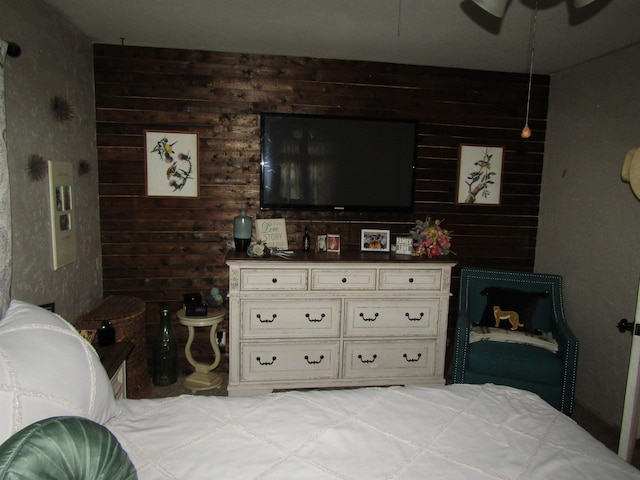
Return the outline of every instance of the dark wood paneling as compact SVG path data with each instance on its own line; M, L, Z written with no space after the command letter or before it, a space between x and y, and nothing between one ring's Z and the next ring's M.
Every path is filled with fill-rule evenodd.
M300 248L304 228L308 226L312 234L341 233L343 248L358 248L362 227L387 228L394 234L406 234L417 218L443 218L454 235L453 246L459 265L533 270L549 87L548 76L533 76L529 125L535 134L526 141L519 136L526 110L528 75L367 62L105 45L94 45L94 57L104 288L104 295L122 294L138 296L147 302L147 333L152 338L158 322L158 305L164 303L177 310L184 292L200 291L204 296L213 285L225 290L229 275L223 261L232 241L232 219L244 207L254 217L285 217L291 248ZM401 214L367 212L311 212L259 211L260 158L259 115L262 111L412 119L419 120L419 141L414 212ZM144 129L198 131L200 140L200 199L145 198ZM459 144L505 145L501 206L463 206L455 204ZM451 306L455 306L458 287L455 273ZM206 344L194 348L207 352ZM182 327L176 326L183 341Z

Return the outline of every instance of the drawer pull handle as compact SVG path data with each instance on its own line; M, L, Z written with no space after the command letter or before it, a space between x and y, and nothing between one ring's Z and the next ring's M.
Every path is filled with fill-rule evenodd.
M271 319L262 319L260 314L256 314L257 319L262 323L271 323L277 318L277 314L273 314L273 315Z
M408 281L410 282L408 283L413 283L414 281L414 280L411 276Z
M324 358L324 355L320 355L319 360L316 361L310 360L308 355L307 355L304 357L308 364L312 365L319 364L321 363Z
M273 279L272 277L272 283L275 283L273 284L277 283L278 279L274 277Z
M367 360L362 358L362 355L358 355L358 360L359 358L362 363L369 364L374 363L377 357L377 355L375 354L373 354L371 360Z
M257 356L256 359L260 365L266 366L273 365L276 360L276 356L273 356L271 361L261 361L261 357Z
M323 312L320 317L321 318L315 319L310 318L310 314L306 313L305 316L309 322L316 322L316 323L320 322L324 319L325 315Z
M360 313L360 318L361 316L363 320L368 322L372 322L376 320L379 314L377 313L375 313L373 318L366 318L363 313Z
M347 283L347 278L344 277L341 279L342 283Z
M403 356L407 362L418 362L421 357L421 353L419 353L417 354L417 358L409 358L407 354L405 353Z
M412 318L408 312L404 315L411 321L419 321L423 318L424 314L423 312L420 313L418 317L414 317Z

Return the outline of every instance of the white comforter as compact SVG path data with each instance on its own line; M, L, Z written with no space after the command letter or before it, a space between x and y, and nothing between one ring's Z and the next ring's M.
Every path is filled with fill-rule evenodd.
M348 390L297 391L254 397L221 397L187 396L149 400L121 400L122 413L107 424L128 452L138 471L140 479L314 479L515 479L640 479L640 472L623 461L567 417L550 407L535 395L509 388L490 385L455 385L446 387L376 388Z

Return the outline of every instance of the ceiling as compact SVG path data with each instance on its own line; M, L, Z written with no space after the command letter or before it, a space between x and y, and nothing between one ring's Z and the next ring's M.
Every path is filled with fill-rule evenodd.
M512 0L502 21L486 13L469 0L90 0L44 0L65 16L94 42L143 46L358 60L528 73L534 0ZM539 0L539 10L536 31L534 73L552 74L620 49L640 43L640 0L599 0L579 10L572 8L566 0Z

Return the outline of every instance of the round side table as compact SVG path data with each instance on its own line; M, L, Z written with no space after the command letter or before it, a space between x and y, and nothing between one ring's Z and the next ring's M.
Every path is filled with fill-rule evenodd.
M197 391L210 389L219 387L223 382L223 374L212 372L219 364L221 360L221 353L217 343L216 334L218 325L224 320L226 313L226 309L219 307L210 309L207 316L187 316L184 308L178 311L176 315L180 323L188 327L188 338L185 347L185 352L188 362L195 368L195 372L185 378L184 385L193 392ZM215 357L213 363L209 364L198 362L194 359L191 351L191 347L194 339L196 327L210 327L210 341Z

